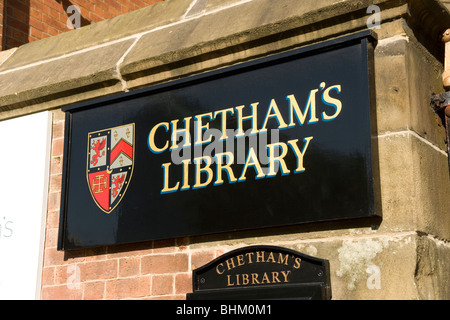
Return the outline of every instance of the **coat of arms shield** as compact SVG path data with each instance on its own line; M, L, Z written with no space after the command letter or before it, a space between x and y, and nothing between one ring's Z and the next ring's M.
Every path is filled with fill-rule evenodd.
M132 176L134 164L134 123L125 125L88 133L87 177L88 186L93 199L99 208L103 211L109 214L114 210L123 198L130 182Z

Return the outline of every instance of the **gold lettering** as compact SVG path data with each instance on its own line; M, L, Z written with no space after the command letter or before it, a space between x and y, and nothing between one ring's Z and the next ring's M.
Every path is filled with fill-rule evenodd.
M231 276L229 275L227 275L227 286L234 286L235 285L233 281L233 283L231 283Z
M287 271L282 271L280 276L280 272L276 271L268 272L264 272L262 275L257 273L247 273L231 275L227 275L227 287L234 286L240 286L253 285L266 284L289 283L289 276L291 271ZM216 268L216 272L219 274L223 274L225 270L219 270L219 266L223 267L223 264L219 264Z
M272 99L269 106L263 125L260 131L260 132L267 131L266 126L269 118L276 117L276 119L278 123L278 129L283 129L287 127L287 126L282 117L277 105L275 101L275 99ZM273 112L273 113L270 112L274 111Z
M181 188L180 189L181 191L189 189L190 187L188 179L189 167L190 159L187 159L182 161L183 165L183 183Z
M210 169L211 162L211 158L208 156L204 156L202 157L198 157L193 159L194 162L196 166L195 185L194 183L193 189L202 188L207 186L212 181L213 177L213 173L211 167ZM207 174L207 179L203 182L201 182L201 173L204 172ZM205 163L205 165L202 169L200 166L204 159Z
M236 257L237 259L238 266L241 266L245 264L244 260L244 256L243 255L239 255Z
M305 143L301 152L300 151L297 145L298 139L288 141L287 143L289 144L294 152L297 159L297 167L294 173L298 173L306 171L303 165L303 159L309 144L309 143L313 138L312 136L303 139Z
M154 126L151 130L149 134L148 141L148 145L151 151L155 153L160 153L164 151L168 148L169 143L167 140L165 144L162 148L158 148L155 144L155 136L156 130L160 127L164 127L166 132L169 130L169 123L165 122L163 122Z
M222 141L228 139L228 136L226 135L227 125L226 115L229 111L232 114L234 114L234 110L233 108L229 108L227 109L219 110L214 112L214 118L216 118L217 114L221 113L221 129L222 135L220 139Z
M252 284L259 284L258 277L259 275L257 273L253 273L251 274L252 278Z
M234 161L234 156L232 152L227 152L223 153L217 153L215 156L217 160L217 167L216 169L217 173L217 177L215 182L214 185L218 185L223 184L222 174L222 170L226 171L228 176L229 182L230 183L236 182L237 180L234 175L232 168L230 166ZM222 163L223 157L224 156L225 156L230 160L225 165Z
M273 271L272 274L272 283L276 283L275 282L279 283L281 282L278 278L279 272Z
M234 261L233 258L229 258L231 259L226 260L226 265L227 263L228 270L234 269L235 267Z
M279 253L278 259L277 263L279 264L283 264L288 265L288 260L289 256L290 255L286 254L283 259L283 254L281 253Z
M249 275L247 274L242 274L242 285L246 285L249 284Z
M221 263L217 265L216 270L217 274L222 274L226 271L223 269L221 270L223 271L219 271L219 266L223 268L223 264L224 263Z
M306 119L309 110L310 113L310 119L307 124L318 122L319 120L316 115L316 101L315 96L319 89L315 89L311 90L305 108L304 113L301 111L296 100L295 96L293 94L287 96L287 100L289 100L289 112L290 110L289 118L290 122L289 127L295 126L294 119L294 113L300 125L303 125Z
M282 175L285 175L290 173L290 171L287 167L285 162L283 158L287 155L288 149L286 144L281 142L278 143L268 144L267 147L269 150L269 171L267 175L267 176L271 177L276 175L275 166L275 161L277 161L281 166ZM276 157L275 156L275 147L281 147L282 151L281 155Z
M237 131L236 138L241 137L245 135L243 129L243 121L246 120L251 120L252 124L252 129L250 133L251 134L255 134L259 132L257 128L257 109L259 102L255 102L257 103L252 103L250 106L252 110L251 115L247 116L243 116L243 114L242 109L246 106L244 105L238 106L236 107L238 120L237 121Z
M211 112L195 116L195 130L196 134L195 143L196 145L200 145L211 142L212 140L212 136L210 136L207 140L203 140L202 135L203 129L209 130L209 122L204 125L202 125L202 117L209 117L210 121L212 118L212 112Z
M254 254L254 252L248 252L250 253L246 253L246 255L248 259L248 263L251 264L252 262L252 257Z
M246 179L245 175L248 167L253 166L257 174L256 179L265 177L265 175L263 172L258 159L255 153L254 148L250 148L244 167L241 175L239 179L239 182L245 181Z
M264 262L264 251L257 251L256 254L257 255L256 259L256 263L260 262Z
M295 259L293 268L297 269L301 268L300 267L301 258L296 257Z
M177 124L179 120L173 120L171 121L172 131L172 143L170 149L171 150L178 148L177 140L178 136L179 133L184 134L185 145L184 143L183 147L186 147L191 146L190 139L190 132L189 134L190 126L190 121L192 117L187 117L183 120L185 124L185 129L179 129L177 128Z
M329 92L334 89L339 95L341 91L341 85L336 85L328 88L327 88L323 94L323 102L327 105L331 106L335 109L335 113L333 115L329 116L324 112L322 112L322 119L325 121L330 121L335 119L340 113L342 109L342 103L340 100L330 97Z
M281 272L284 277L284 281L285 283L289 282L288 277L291 271L289 270L287 271L281 271Z
M275 263L275 258L274 260L273 252L270 252L268 257L266 261L266 262L270 262Z
M171 162L168 163L166 163L162 164L163 172L163 180L164 182L162 191L161 189L161 194L166 193L174 192L178 190L179 184L179 182L178 181L174 187L169 187L169 168L171 164Z
M264 272L263 279L262 277L261 284L266 283L270 283L269 277L268 276L266 272Z

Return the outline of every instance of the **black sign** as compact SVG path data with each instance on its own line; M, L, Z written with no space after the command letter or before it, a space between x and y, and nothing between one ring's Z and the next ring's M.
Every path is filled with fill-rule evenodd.
M69 249L267 227L374 216L370 113L373 39L369 31L280 54L266 58L152 87L63 108L66 113L65 147L59 249Z
M202 267L193 271L193 293L186 295L188 299L301 299L331 299L331 291L329 267L329 261L312 257L289 249L273 246L251 246L232 251L214 260Z

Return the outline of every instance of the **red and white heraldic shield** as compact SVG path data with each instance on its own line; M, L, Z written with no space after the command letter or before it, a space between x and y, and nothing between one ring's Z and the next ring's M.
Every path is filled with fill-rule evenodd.
M94 201L102 211L109 213L113 211L123 198L130 182L133 171L134 159L134 136L135 130L134 123L94 132L89 132L88 137L87 176L88 186Z

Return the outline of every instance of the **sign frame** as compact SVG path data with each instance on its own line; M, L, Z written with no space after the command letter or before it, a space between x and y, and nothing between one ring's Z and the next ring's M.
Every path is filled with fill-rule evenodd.
M371 139L375 132L373 120L373 109L375 105L374 92L373 53L376 36L370 29L359 33L349 35L304 47L212 71L124 93L83 102L61 108L66 114L63 174L61 196L61 205L58 250L65 250L92 247L179 237L200 235L283 226L298 224L367 218L379 218L381 214L375 209L374 178ZM332 204L328 205L327 212L318 217L311 216L293 221L289 217L275 222L267 222L263 219L259 221L252 215L245 224L233 223L223 225L212 218L206 221L200 220L205 217L204 209L195 208L194 216L202 216L191 225L191 221L180 215L174 216L183 220L178 224L174 224L171 231L168 223L173 220L167 219L167 224L158 230L137 232L133 230L127 230L125 236L111 235L107 240L98 238L85 240L76 238L84 236L85 232L82 227L78 227L78 234L72 234L67 228L73 224L73 215L68 215L69 197L74 188L70 189L70 179L73 169L73 162L70 158L76 154L72 149L76 144L74 139L82 139L74 123L78 121L76 117L80 114L107 108L114 106L115 110L129 110L120 107L131 101L143 101L148 98L157 97L173 91L200 86L227 78L246 74L306 57L311 57L323 55L334 50L344 50L349 46L360 46L359 52L362 66L361 75L362 83L358 83L363 102L362 110L364 123L360 127L364 129L363 138L365 158L358 164L364 167L360 171L365 176L361 179L365 193L364 205L356 213L340 215L332 210ZM322 95L322 103L335 108L335 117L338 113L338 102L330 97L331 93L340 94L339 86L328 87L328 96ZM297 172L302 172L298 155L304 153L312 137L308 138L305 137L302 142L299 138L297 149ZM182 187L175 190L168 187L173 183L166 179L161 195L165 189L169 193L186 194ZM106 124L102 127L91 128L86 132L93 132L107 128L128 125L128 121L123 123ZM155 122L152 126L161 132L169 130L169 122L160 122L157 126ZM159 141L158 147L152 147L148 141L148 148L154 154L162 153L163 148ZM334 118L324 111L321 122L335 123ZM318 88L309 92L325 92L325 82L322 82ZM139 174L135 165L132 180L138 180ZM107 234L111 230L101 231L102 225L98 231L98 235ZM169 175L169 165L163 168L164 174ZM272 120L276 120L276 113L272 107ZM125 198L132 192L127 185ZM188 189L192 193L195 187L191 185ZM123 200L120 205L116 204L119 208L127 201ZM149 127L146 132L150 131L148 140L150 141L151 132ZM103 210L107 215L111 215L109 210ZM268 220L272 213L266 212ZM129 122L138 127L131 119ZM203 191L209 188L197 188ZM291 142L292 150L296 149ZM137 147L132 152L138 152ZM346 199L348 205L351 199ZM174 120L169 118L164 121ZM250 163L246 162L245 168ZM254 180L259 180L257 175ZM233 216L230 220L237 219ZM187 110L183 112L195 112ZM342 124L339 128L345 128ZM172 199L172 203L178 201ZM248 152L247 161L250 157ZM203 199L208 197L202 195ZM267 111L266 116L271 112ZM219 110L223 115L223 110Z
M286 248L268 245L255 245L236 249L226 253L204 265L192 271L193 293L187 293L187 300L207 300L252 299L321 300L331 300L332 294L330 272L330 264L328 260L314 257Z

